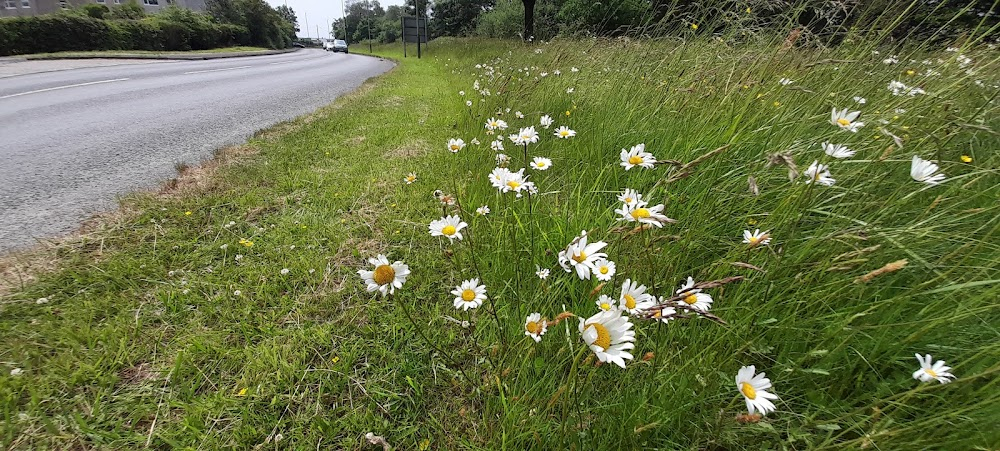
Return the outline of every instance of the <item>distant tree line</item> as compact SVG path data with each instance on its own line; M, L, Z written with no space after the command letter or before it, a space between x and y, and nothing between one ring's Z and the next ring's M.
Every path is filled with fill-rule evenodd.
M263 0L208 0L206 14L170 5L151 16L134 0L130 0L124 4L110 7L100 4L90 4L48 15L0 19L0 56L66 51L122 50L174 51L199 50L240 45L279 49L290 46L296 31L294 11L286 7L272 8Z
M832 43L852 29L890 29L893 38L908 37L954 39L976 30L996 38L1000 23L997 2L993 0L606 0L406 0L404 5L384 8L376 1L354 0L348 7L346 21L338 18L333 35L354 42L368 40L370 27L372 40L391 43L399 38L401 15L413 16L419 8L422 16L429 17L428 28L430 36L480 36L500 38L547 39L557 36L608 36L637 35L658 36L682 33L718 33L733 29L750 31L778 27L797 29L806 38L818 38Z

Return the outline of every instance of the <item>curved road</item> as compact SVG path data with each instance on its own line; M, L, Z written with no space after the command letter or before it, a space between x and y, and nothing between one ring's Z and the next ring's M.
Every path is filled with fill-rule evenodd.
M360 85L365 79L389 70L393 63L369 57L329 53L319 50L304 50L286 54L199 61L179 61L86 68L0 78L0 253L34 244L37 239L73 232L88 215L116 207L116 196L133 190L152 187L175 175L177 163L197 163L211 156L213 149L245 141L255 131L315 110Z

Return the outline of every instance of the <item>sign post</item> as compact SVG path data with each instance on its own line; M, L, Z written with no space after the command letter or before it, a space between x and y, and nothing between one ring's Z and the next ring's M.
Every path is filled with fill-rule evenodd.
M421 58L421 43L427 44L426 18L418 17L401 17L402 33L402 38L404 49L404 57L406 57L406 42L417 43L417 57Z

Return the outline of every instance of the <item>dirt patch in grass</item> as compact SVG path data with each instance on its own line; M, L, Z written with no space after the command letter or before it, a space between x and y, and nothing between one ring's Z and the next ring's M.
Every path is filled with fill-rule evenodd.
M421 156L425 154L429 151L430 145L425 140L414 139L396 148L387 151L386 156L393 158L412 158Z

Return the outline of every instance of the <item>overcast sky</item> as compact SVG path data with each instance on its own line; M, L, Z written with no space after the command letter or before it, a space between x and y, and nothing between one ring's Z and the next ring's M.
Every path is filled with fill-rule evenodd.
M321 37L329 37L330 22L342 16L342 2L347 0L267 0L273 7L286 4L294 10L297 16L300 30L298 36L317 38L317 27ZM404 0L379 0L379 4L384 8L390 5L402 5Z

